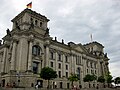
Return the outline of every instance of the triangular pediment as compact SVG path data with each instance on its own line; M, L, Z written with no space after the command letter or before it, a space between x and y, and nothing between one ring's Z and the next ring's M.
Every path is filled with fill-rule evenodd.
M86 53L88 51L84 48L85 47L80 44L78 44L73 48L76 50L80 52Z

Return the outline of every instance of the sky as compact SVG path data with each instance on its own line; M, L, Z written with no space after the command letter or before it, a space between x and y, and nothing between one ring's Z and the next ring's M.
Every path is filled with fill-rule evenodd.
M12 24L11 20L18 14L26 8L26 5L32 1L32 10L33 10L41 14L46 16L49 20L50 19L48 27L50 28L50 35L53 37L57 37L60 42L61 42L63 38L66 44L67 43L71 41L77 43L85 44L90 42L90 34L92 34L93 40L98 42L104 45L104 52L108 54L109 59L109 65L110 71L113 77L115 77L120 76L120 69L119 71L120 65L120 40L119 41L120 35L120 0L1 0L0 11L0 39L2 39L2 37L6 35L6 31L8 27L11 31L12 29Z

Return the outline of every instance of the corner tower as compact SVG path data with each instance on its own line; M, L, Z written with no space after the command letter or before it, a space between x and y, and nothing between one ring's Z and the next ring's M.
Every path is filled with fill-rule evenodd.
M49 20L50 19L46 19L48 18L44 16L39 13L36 12L31 10L32 9L26 9L24 10L14 18L12 20L13 24L12 29L15 30L15 29L26 30L34 29L36 31L41 34L45 34L45 33L47 29L47 24Z

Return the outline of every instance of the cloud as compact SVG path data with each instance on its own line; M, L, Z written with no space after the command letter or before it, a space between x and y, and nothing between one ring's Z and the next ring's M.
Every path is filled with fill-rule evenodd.
M71 0L57 0L59 1L53 0L32 0L33 4L33 10L38 12L42 14L42 15L46 15L50 20L48 28L49 26L50 28L50 33L53 37L57 36L59 40L64 39L66 43L70 41L74 41L76 43L80 43L84 44L90 42L90 34L94 35L93 36L93 40L97 41L101 43L105 46L105 52L107 52L110 59L110 71L111 71L113 75L118 76L120 75L120 73L118 70L120 68L119 63L120 54L119 56L120 47L119 49L120 44L119 40L120 34L120 11L119 13L120 7L120 1L118 0ZM10 23L10 20L14 17L24 9L25 9L27 4L32 1L26 0L19 0L21 1L15 0L11 0L11 2L8 2L8 0L3 0L2 2L1 0L0 13L1 13L0 18L0 30L1 28L0 38L1 38L5 35L7 27L11 29L12 25L12 23Z

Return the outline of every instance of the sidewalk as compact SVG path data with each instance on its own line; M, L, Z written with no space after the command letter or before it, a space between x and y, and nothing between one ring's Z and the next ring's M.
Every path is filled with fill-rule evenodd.
M33 88L1 88L0 86L0 90L73 90L71 89L59 89L57 88L58 89L53 89L41 88L37 89ZM120 88L116 88L118 89L114 88L115 89L110 88L101 88L97 89L93 88L87 88L85 89L78 89L81 90L120 90Z

